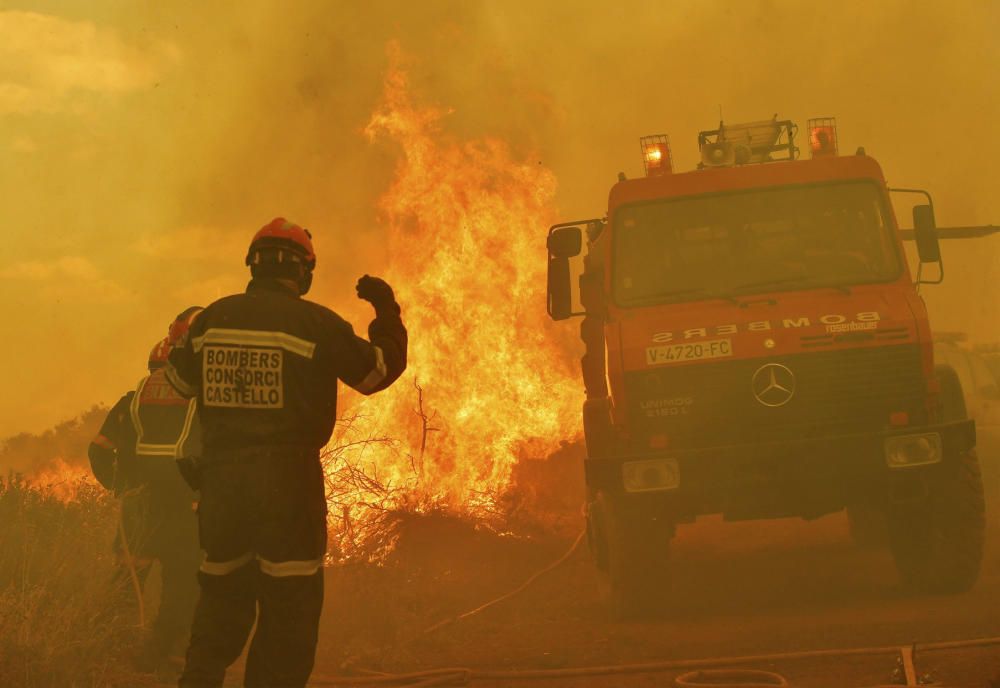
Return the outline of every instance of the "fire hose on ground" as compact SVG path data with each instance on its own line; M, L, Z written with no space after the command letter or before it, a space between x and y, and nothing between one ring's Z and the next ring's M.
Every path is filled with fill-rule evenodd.
M137 603L138 627L143 629L146 625L145 608L142 586L139 579L136 564L136 558L132 552L125 525L125 500L140 493L144 489L140 486L129 490L120 495L119 511L117 529L124 557L124 562Z
M310 684L316 686L395 686L410 688L440 686L466 686L478 681L511 681L544 680L655 673L674 670L688 670L674 680L678 688L715 688L723 686L730 688L770 688L789 685L786 679L779 674L767 671L725 669L733 666L791 661L868 656L894 656L902 658L906 684L894 684L892 688L921 686L913 661L917 649L922 653L933 651L963 649L1000 645L1000 636L968 640L925 643L917 645L827 649L765 654L664 661L559 669L517 670L500 671L463 668L446 668L401 674L379 674L361 677L315 677Z
M498 670L483 670L460 667L444 668L397 674L375 672L359 677L331 677L313 676L310 686L398 686L402 688L423 688L470 685L479 681L512 681L545 680L653 673L675 670L687 671L674 679L677 688L769 688L790 686L786 679L775 672L746 669L730 669L742 665L806 660L868 656L896 656L902 669L900 678L906 681L883 688L913 687L922 685L915 666L916 652L964 649L1000 645L1000 636L966 640L869 647L810 650L765 654L646 662L560 669ZM562 556L530 577L514 590L466 612L443 620L425 629L418 637L428 634L458 621L466 619L521 593L541 577L562 565L577 551L587 534L584 529Z

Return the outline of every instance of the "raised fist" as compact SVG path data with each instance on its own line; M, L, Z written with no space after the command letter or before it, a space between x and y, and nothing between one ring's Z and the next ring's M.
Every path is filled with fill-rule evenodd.
M359 279L356 287L358 298L368 301L374 306L376 310L389 306L395 303L395 297L392 289L384 280L366 274Z

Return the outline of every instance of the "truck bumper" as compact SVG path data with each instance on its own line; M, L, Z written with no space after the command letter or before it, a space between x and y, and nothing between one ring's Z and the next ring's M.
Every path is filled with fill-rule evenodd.
M853 503L875 504L916 499L925 496L936 475L955 469L958 456L976 446L975 426L972 419L935 425L894 429L881 432L757 444L655 452L637 455L585 459L586 479L591 492L601 491L664 505L678 519L719 512L733 520L790 516L817 517ZM892 445L918 435L940 440L937 461L890 467L887 457L887 441ZM627 468L664 465L676 473L666 482L667 488L636 491L634 485L627 487L624 477Z

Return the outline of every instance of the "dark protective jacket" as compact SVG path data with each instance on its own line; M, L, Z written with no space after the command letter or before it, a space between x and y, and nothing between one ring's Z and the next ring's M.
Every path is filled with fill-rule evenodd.
M121 521L114 549L122 558L115 585L116 589L132 589L121 584L129 566L141 585L145 583L151 562L156 559L162 564L159 608L146 648L155 662L165 657L171 645L189 631L197 598L196 574L201 557L198 542L197 522L192 507L195 495L181 477L175 459L199 453L199 434L195 403L180 396L166 380L164 371L160 369L143 378L135 390L122 397L109 414L99 434L91 444L90 453L94 474L103 485L121 495Z
M130 391L118 400L109 412L98 434L91 442L88 452L93 474L102 486L117 493L135 485L134 471L135 467L134 452L135 436L131 421L130 408L134 393Z
M273 279L253 279L244 293L226 297L211 304L194 319L184 345L173 348L166 371L167 378L183 396L197 397L206 458L216 454L265 447L297 447L318 451L330 440L336 416L338 379L365 395L387 388L406 368L407 335L396 304L381 308L369 327L369 342L355 334L351 325L329 309L298 297L290 288Z
M130 403L129 410L135 432L135 446L136 454L143 457L165 457L172 459L197 453L199 436L195 405L190 400L179 395L166 379L164 369L154 371L140 381Z
M135 439L136 477L140 483L149 486L150 507L155 511L167 512L189 510L195 495L180 475L175 459L199 455L201 451L200 431L195 402L181 396L166 379L165 370L159 368L140 382L130 403L130 414Z
M165 371L160 369L141 379L136 390L125 394L110 411L99 433L90 444L89 455L94 475L102 485L118 493L134 487L149 485L154 502L190 503L193 495L183 482L177 469L175 459L185 456L197 455L200 451L200 435L195 404L177 393L165 378Z

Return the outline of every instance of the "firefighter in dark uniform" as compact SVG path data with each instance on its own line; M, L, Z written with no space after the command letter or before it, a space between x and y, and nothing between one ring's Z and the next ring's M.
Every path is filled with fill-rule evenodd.
M246 661L246 687L304 687L313 667L323 595L323 562L327 540L325 485L319 454L330 439L335 421L338 379L362 393L372 394L388 387L406 368L407 336L393 292L384 281L366 275L357 282L358 296L374 305L375 317L368 329L369 340L356 336L351 325L327 308L301 298L309 289L316 260L309 231L278 217L254 235L246 259L253 277L245 292L224 298L208 306L193 323L186 344L172 350L166 376L181 393L197 399L203 434L203 456L197 465L187 465L186 477L200 488L199 529L204 558L199 574L201 590L180 687L222 686L226 668L240 656L255 620L256 628Z
M115 545L122 560L118 583L123 592L132 590L125 578L134 574L142 585L153 562L159 560L161 567L161 590L158 613L138 658L138 667L153 672L163 664L175 644L186 639L197 599L197 572L200 560L197 538L197 524L193 508L195 494L180 476L175 460L200 451L200 435L194 402L180 396L166 380L164 367L171 347L185 334L190 320L201 308L189 308L179 315L171 325L167 337L155 346L149 357L150 374L142 379L135 390L125 395L110 412L99 434L91 444L89 453L95 478L122 498L122 527Z

